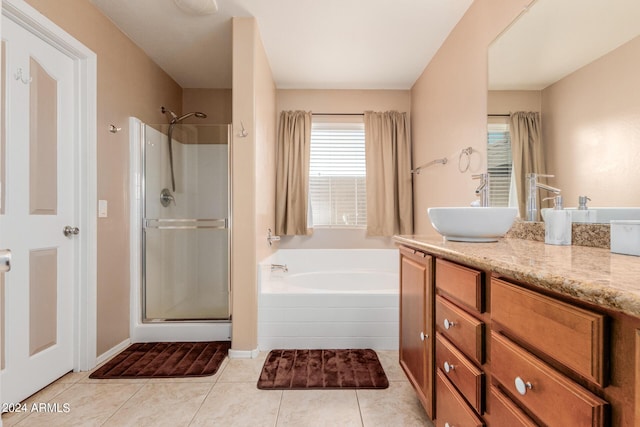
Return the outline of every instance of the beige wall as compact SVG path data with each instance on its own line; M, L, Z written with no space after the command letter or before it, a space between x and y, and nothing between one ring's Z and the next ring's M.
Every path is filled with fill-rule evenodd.
M292 110L302 110L320 113L362 113L367 110L376 111L385 111L394 110L411 113L411 92L407 90L281 90L277 90L277 110L279 115L281 111ZM395 246L390 238L367 237L365 229L338 229L340 230L316 228L311 236L285 236L277 245L281 248L293 249L298 248L391 248Z
M547 171L557 176L549 181L551 185L561 188L565 199L565 206L576 207L579 195L587 195L592 199L590 206L640 206L640 193L635 187L640 180L640 36L542 91L542 121L543 139L547 147Z
M486 169L487 77L487 48L491 41L513 21L531 0L475 0L464 16L454 29L412 88L412 135L414 147L414 164L419 165L437 158L447 157L450 161L445 165L436 165L426 169L414 178L414 211L415 231L420 234L435 235L427 216L427 208L434 206L466 206L475 199L474 190L478 182L471 179L471 174L482 172ZM458 157L461 150L469 146L478 151L473 154L470 170L461 174L458 169Z
M108 19L87 0L27 0L28 3L96 53L98 58L97 127L98 199L108 200L108 218L98 218L97 354L101 354L129 337L130 308L129 303L130 284L129 277L130 260L129 247L129 139L128 118L133 115L148 123L164 122L167 118L159 112L162 105L179 112L182 104L182 89L154 63ZM122 128L121 132L113 134L107 130L110 123Z
M501 90L499 91L489 91L487 102L487 114L508 114L519 111L541 112L541 104L542 92L533 90L520 91L514 90Z
M207 119L200 119L192 117L185 120L185 123L216 124L229 124L232 120L232 89L201 89L183 88L182 105L182 109L183 113L195 111L207 113Z
M254 70L255 76L255 117L256 151L255 165L256 175L256 191L255 195L256 203L256 254L258 263L274 251L276 247L269 247L266 240L268 229L275 230L275 184L276 172L275 168L276 140L276 89L269 62L258 31L256 31L255 41L256 45Z
M275 88L256 22L254 18L233 18L233 206L232 237L233 324L232 337L232 350L249 351L257 349L257 259L268 252L266 246L266 229L274 225L275 168L274 164L275 114ZM246 138L240 134L241 122L247 132Z
M277 93L277 108L278 114L284 110L302 110L320 113L362 113L367 110L380 111L396 110L403 112L411 112L411 92L407 90L299 90L279 89Z

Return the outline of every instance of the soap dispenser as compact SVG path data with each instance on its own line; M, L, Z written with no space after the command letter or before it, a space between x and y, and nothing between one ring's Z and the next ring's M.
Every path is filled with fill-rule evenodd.
M571 245L572 235L572 223L571 212L563 209L563 202L561 194L550 199L553 199L555 204L553 210L547 212L545 219L545 244L562 245Z
M593 223L597 222L597 211L587 208L587 202L591 200L588 196L579 196L578 203L578 207L573 213L573 221L577 223Z

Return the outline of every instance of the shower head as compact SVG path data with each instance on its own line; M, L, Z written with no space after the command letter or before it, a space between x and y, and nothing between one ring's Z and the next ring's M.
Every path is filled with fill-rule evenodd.
M207 118L207 114L200 112L190 112L183 115L179 117L172 111L168 109L163 106L162 108L161 106L161 112L165 114L170 114L171 116L170 124L175 124L182 121L187 118L193 116L197 117L202 119Z
M194 116L200 118L205 118L208 116L204 113L200 112L190 112L178 117L175 116L171 119L170 124L174 124L182 121L189 117Z

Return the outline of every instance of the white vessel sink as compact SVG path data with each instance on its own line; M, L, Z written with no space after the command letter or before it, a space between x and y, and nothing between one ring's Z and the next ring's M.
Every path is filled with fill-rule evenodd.
M518 213L518 208L502 207L436 207L428 209L428 214L433 226L446 240L472 242L492 242L503 236L511 227Z
M586 210L579 210L576 208L567 208L567 210L571 212L573 223L601 223L608 224L612 220L640 220L640 207L590 207ZM544 220L548 211L553 210L549 208L541 209L541 214Z

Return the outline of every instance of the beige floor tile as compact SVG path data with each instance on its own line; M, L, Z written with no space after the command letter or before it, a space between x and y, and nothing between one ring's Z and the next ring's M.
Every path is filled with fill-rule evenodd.
M107 419L143 386L139 384L88 384L78 383L71 386L53 398L49 404L58 404L57 408L52 408L47 412L34 412L20 422L18 426L62 426L66 427L75 426L85 427L102 425ZM65 405L68 405L68 411L65 412ZM57 409L59 412L51 412L52 409Z
M357 396L364 426L370 427L407 426L405 427L422 426L432 426L412 387L408 382L392 381L388 389L380 390L357 390Z
M74 384L80 381L85 379L89 376L90 372L84 371L79 372L70 372L65 375L54 382L53 384Z
M123 384L128 385L132 384L141 385L146 384L151 380L146 378L137 378L127 379L123 378L107 379L92 379L87 376L79 380L76 384Z
M217 382L252 382L256 385L268 353L264 352L260 352L257 358L251 359L230 359L224 368Z
M141 427L146 426L187 426L200 407L205 398L211 389L212 384L202 383L150 383L142 386L142 388L108 419L104 426L122 427L127 426Z
M33 404L45 403L48 402L56 396L71 386L71 384L55 382L31 396L21 403L25 404L26 411L22 412L16 412L6 413L2 415L3 427L13 426L25 418L30 415Z
M407 378L399 364L399 356L398 351L376 351L381 364L389 381L407 381Z
M284 390L277 422L278 427L292 426L297 427L310 427L339 426L343 427L352 426L362 426L355 390Z
M275 425L282 394L282 391L267 391L259 390L254 382L247 383L227 382L218 382L213 387L202 406L189 426L208 426L243 427L247 426L256 427L271 427Z

